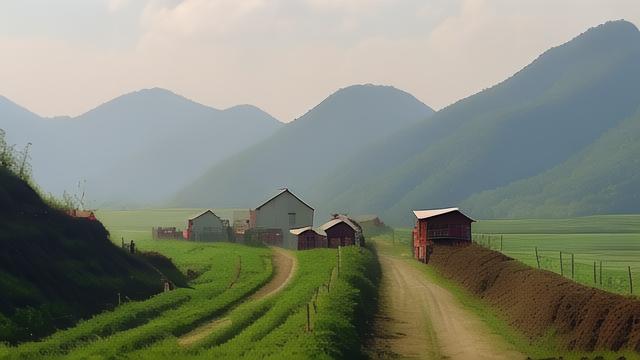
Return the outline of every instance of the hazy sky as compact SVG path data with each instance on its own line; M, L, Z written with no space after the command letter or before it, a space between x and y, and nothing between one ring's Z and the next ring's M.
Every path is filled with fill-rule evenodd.
M205 104L221 108L243 103L255 104L285 122L297 117L339 88L356 83L388 84L408 91L430 106L438 109L506 78L533 60L541 52L569 40L588 28L611 19L625 19L640 25L640 0L55 0L1 0L0 5L0 94L42 115L77 115L123 93L143 88L163 87Z

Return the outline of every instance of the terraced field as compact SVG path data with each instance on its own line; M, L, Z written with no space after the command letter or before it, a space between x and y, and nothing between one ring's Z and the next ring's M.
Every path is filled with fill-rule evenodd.
M112 234L139 234L134 238L140 250L159 252L169 257L184 274L192 274L187 287L162 293L145 301L125 302L113 310L95 316L69 329L59 331L39 342L24 343L16 347L0 347L0 358L63 358L67 359L142 358L249 358L316 357L322 354L337 357L360 354L359 339L366 325L357 315L369 307L368 312L375 306L377 263L375 256L367 249L351 248L341 250L341 265L338 271L338 251L329 249L295 252L264 247L251 247L229 243L198 243L183 241L154 241L135 228L120 224Z

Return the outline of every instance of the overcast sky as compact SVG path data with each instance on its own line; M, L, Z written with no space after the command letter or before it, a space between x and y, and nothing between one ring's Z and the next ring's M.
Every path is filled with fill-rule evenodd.
M543 51L567 41L589 28L612 19L625 19L640 25L640 0L55 0L1 0L0 5L0 94L41 115L78 115L118 95L143 88L162 87L218 109L245 103L256 105L285 122L298 117L338 88L357 83L370 83L392 85L411 93L427 104L437 109L501 81L533 60Z

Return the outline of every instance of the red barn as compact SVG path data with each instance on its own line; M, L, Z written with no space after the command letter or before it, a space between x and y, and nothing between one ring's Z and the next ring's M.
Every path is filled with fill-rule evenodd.
M456 208L447 208L445 209L419 210L413 212L417 219L413 232L414 257L421 262L427 263L432 250L432 246L435 242L439 243L453 245L467 244L471 242L471 225L474 220L465 215Z
M338 246L349 246L358 244L362 245L361 238L362 237L360 229L354 222L344 218L334 218L320 227L326 234L328 241L328 248L338 248Z
M318 248L327 248L327 239L326 234L323 230L319 229L313 229L311 226L295 229L290 230L290 233L297 237L297 249L302 250Z

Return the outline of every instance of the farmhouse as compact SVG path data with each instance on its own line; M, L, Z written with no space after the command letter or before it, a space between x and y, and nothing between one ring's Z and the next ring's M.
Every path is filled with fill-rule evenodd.
M417 219L416 224L413 230L413 239L414 257L422 262L427 263L434 243L448 244L452 245L467 244L471 242L471 225L474 220L465 215L456 208L447 208L445 209L419 210L413 211Z
M290 233L297 237L297 250L304 250L318 248L327 248L327 239L326 234L323 230L319 229L315 229L309 226L301 228L295 229L290 230Z
M314 209L304 202L290 191L284 188L255 209L250 212L250 228L254 230L259 236L260 240L272 245L282 246L286 248L293 249L297 249L297 236L289 232L289 230L313 225L313 221Z
M334 215L334 218L320 227L320 229L326 233L328 248L336 248L339 246L364 245L364 240L361 227L353 220L343 215Z
M188 225L186 233L186 237L188 240L201 241L229 241L228 225L228 221L224 220L219 217L211 210L207 210L202 213L188 219Z

